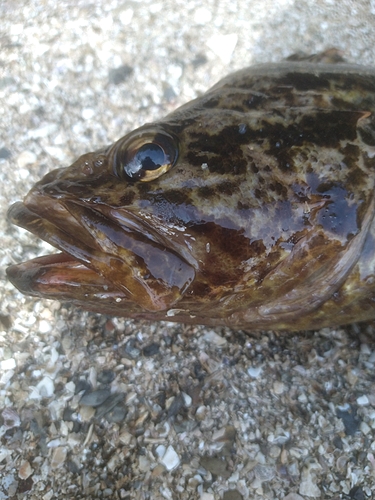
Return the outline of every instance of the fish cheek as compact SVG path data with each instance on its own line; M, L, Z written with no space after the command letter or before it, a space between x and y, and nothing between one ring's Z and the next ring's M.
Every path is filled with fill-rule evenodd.
M110 280L115 286L123 291L129 298L133 302L146 311L162 311L170 308L179 301L194 278L194 270L185 262L173 253L157 248L142 248L141 256L134 253L130 254L126 251L120 252L121 259L112 258L108 267L102 268L104 276Z
M245 263L250 259L258 260L265 254L265 247L262 241L258 241L250 242L248 238L244 235L244 230L236 228L229 228L214 222L207 222L199 224L190 229L200 249L200 256L196 256L201 263L200 270L201 277L193 284L197 295L202 289L206 293L209 288L214 294L222 294L227 290L232 291L234 286L239 285L243 280L243 268Z
M147 311L159 311L167 309L180 300L187 288L194 279L195 271L184 259L160 243L153 241L143 234L128 227L117 224L95 209L71 201L65 201L65 206L71 214L89 234L95 242L95 248L89 252L87 266L94 270L119 289L131 300L136 303ZM79 240L75 245L79 247Z

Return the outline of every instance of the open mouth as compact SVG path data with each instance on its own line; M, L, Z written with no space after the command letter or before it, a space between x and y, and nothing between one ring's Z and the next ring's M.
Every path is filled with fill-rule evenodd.
M23 263L10 266L6 271L11 282L23 293L49 298L59 298L81 302L104 299L119 302L125 299L138 305L147 311L161 311L169 308L180 299L194 278L195 272L193 267L164 241L153 234L133 216L129 212L121 214L121 223L116 219L115 210L102 206L94 207L69 199L52 199L45 195L31 192L26 198L25 203L17 202L9 209L8 217L11 222L28 230L57 248L61 253L40 257Z

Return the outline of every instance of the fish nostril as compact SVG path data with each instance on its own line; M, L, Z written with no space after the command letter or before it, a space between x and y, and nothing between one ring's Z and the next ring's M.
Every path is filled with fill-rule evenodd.
M89 162L85 162L82 167L82 173L87 176L91 175L93 173L93 169L90 163Z

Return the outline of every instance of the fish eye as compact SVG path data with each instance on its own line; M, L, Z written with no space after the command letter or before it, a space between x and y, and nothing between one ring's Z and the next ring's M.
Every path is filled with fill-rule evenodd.
M176 163L178 155L178 148L176 138L164 131L157 130L148 128L147 130L141 129L126 136L116 143L113 150L113 170L116 176L126 180L148 182L156 179L169 170Z

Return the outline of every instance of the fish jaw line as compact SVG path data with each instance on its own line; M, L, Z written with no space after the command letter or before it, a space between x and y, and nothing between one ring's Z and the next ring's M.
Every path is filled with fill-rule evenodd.
M8 276L15 286L26 293L42 296L48 294L49 286L55 290L59 282L64 288L64 271L67 275L67 280L73 283L71 300L75 300L76 293L75 289L80 284L84 289L87 278L92 286L96 273L98 287L111 289L113 295L117 291L118 299L131 301L139 305L146 311L160 311L168 309L179 301L194 278L195 274L194 268L173 250L151 239L135 224L131 227L127 227L108 217L96 207L88 207L79 202L63 197L57 199L38 192L30 192L23 203L16 203L9 209L8 216L10 221L24 228L63 252L51 260L51 256L9 267ZM39 277L42 273L44 277L43 288L46 292L40 292L41 286Z
M19 291L25 294L43 298L72 301L83 303L88 300L105 302L113 306L125 300L127 296L93 271L65 253L47 255L9 266L6 270L7 277Z
M17 202L11 206L8 212L8 220L61 250L61 253L52 253L23 262L11 265L6 270L7 276L14 286L23 293L34 296L67 300L84 300L99 293L109 292L115 298L122 300L125 296L120 290L114 289L113 285L95 272L86 265L87 257L85 258L83 253L79 256L74 256L64 249L63 238L64 233L59 227L29 208L25 203ZM61 206L57 207L58 203L54 203L55 213L63 213ZM75 230L80 229L74 218L71 222ZM53 213L50 209L49 213L50 219ZM56 240L59 233L59 242Z

